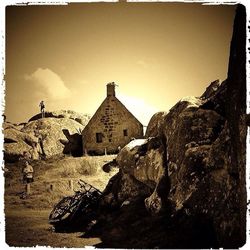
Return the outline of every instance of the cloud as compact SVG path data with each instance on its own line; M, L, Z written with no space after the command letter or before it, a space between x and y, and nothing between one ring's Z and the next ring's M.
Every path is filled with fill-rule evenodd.
M59 100L70 97L71 95L71 91L66 87L64 81L60 78L61 77L51 70L47 68L46 69L38 68L36 71L29 75L25 75L25 79L28 81L32 82L36 94L43 95L44 95L49 98L55 100Z

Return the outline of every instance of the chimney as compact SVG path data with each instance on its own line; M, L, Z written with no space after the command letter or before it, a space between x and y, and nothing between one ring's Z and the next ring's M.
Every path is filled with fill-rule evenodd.
M110 96L115 96L115 83L113 82L109 83L107 85L107 97Z

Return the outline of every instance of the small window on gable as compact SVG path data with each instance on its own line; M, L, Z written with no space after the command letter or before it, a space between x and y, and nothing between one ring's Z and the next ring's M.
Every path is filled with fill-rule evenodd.
M123 130L123 135L126 136L128 136L128 130L126 129Z
M96 133L96 142L98 143L102 143L102 139L103 137L102 133Z

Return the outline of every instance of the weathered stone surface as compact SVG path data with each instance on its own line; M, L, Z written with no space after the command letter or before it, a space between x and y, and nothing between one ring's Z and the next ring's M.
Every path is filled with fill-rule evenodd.
M156 190L154 190L154 191L150 196L146 198L144 202L145 202L145 206L147 210L151 212L153 214L157 214L162 210L163 204L162 198L159 196Z
M211 145L218 135L223 128L225 119L213 110L207 110L199 109L199 106L195 106L186 101L181 101L174 106L166 117L165 120L165 125L163 129L164 136L165 136L168 149L169 161L173 162L180 166L184 156L187 148L191 146L206 145Z
M234 232L234 244L236 245L243 244L246 239L246 204L247 200L246 193L246 182L245 184L246 176L246 134L247 132L245 120L246 106L246 34L246 8L242 5L238 5L235 18L233 34L230 51L228 74L228 89L226 101L226 114L228 122L229 133L231 144L230 154L231 158L231 165L232 167L230 172L231 178L235 180L236 186L233 192L231 192L231 196L230 205L234 206L235 209L230 220L224 219L226 228L224 238L224 244L228 244L226 234L228 229L233 228Z
M23 124L22 126L18 126L10 123L4 124L4 152L5 160L11 162L16 161L22 156L24 152L28 152L31 159L35 160L60 154L70 154L74 156L78 156L82 155L82 141L81 132L84 126L74 120L66 118L43 118Z
M159 112L155 114L154 114L150 120L148 125L147 128L145 135L146 138L151 137L157 137L162 135L158 134L162 131L162 127L164 123L164 120L167 114L167 112Z
M224 126L220 127L213 123L217 127L216 132L212 138L210 148L202 146L198 146L197 150L202 151L195 155L188 149L182 159L180 167L177 166L176 174L170 176L172 190L171 188L170 196L175 203L177 209L181 206L188 210L189 215L202 214L211 220L213 225L213 229L216 235L219 247L236 248L241 246L245 243L246 227L246 190L245 181L246 133L245 114L246 110L245 93L246 88L245 67L245 10L243 6L239 6L236 13L232 43L229 63L228 78L209 99L210 105L202 105L201 108L205 108L221 114L225 120ZM199 163L200 172L190 173L190 169L196 166L194 159ZM204 120L203 128L207 126ZM168 147L171 147L168 142Z
M221 84L220 80L218 80L220 79L216 80L210 83L210 84L206 89L204 93L202 94L200 98L203 99L208 99L214 96L214 95L217 91Z
M133 199L138 199L138 197L146 197L151 194L150 188L146 186L137 180L132 176L128 174L124 173L120 170L116 175L112 177L107 186L103 192L102 204L107 205L113 207L121 207L122 204L128 202L135 200Z
M164 166L163 152L164 148L160 141L156 138L152 138L145 140L147 139L133 140L123 148L117 156L116 160L119 166L123 173L129 174L139 181L147 185L152 188L155 188L156 184L165 171Z
M164 144L162 142L160 138L150 138L148 139L143 139L133 140L122 149L117 156L116 161L119 167L120 171L121 180L124 180L123 184L120 188L116 188L115 191L119 190L119 194L114 195L114 197L117 197L117 202L120 204L125 201L122 197L139 199L143 197L145 201L146 208L150 211L154 213L158 213L164 208L163 203L166 201L162 201L162 196L167 197L165 189L162 195L161 189L162 181L166 181L167 174L165 164ZM141 192L131 192L133 189L133 185L136 185ZM119 185L123 181L118 181ZM164 188L166 187L164 184Z
M4 128L2 129L13 128L17 130L21 130L26 123L14 124L13 124L10 122L4 122L2 126Z
M4 138L5 142L9 143L13 142L17 142L21 140L25 141L27 144L31 146L33 142L37 142L38 141L37 138L30 134L25 133L18 130L13 127L13 128L10 127L4 130Z
M73 134L79 133L78 132L83 129L83 126L79 123L71 119L63 118L45 118L34 121L32 121L25 125L21 132L30 133L34 133L36 136L41 138L41 145L43 152L44 156L49 157L59 154L63 153L65 149L65 145L72 143L77 145L77 138L75 143ZM73 146L72 150L76 148L74 144ZM69 153L70 149L69 151L64 153ZM81 144L79 144L80 148Z
M171 183L171 189L170 196L176 204L176 208L183 206L187 209L189 214L202 214L211 220L217 237L218 245L222 247L232 248L241 246L245 243L246 227L246 198L245 175L245 160L246 126L244 121L246 109L245 96L246 79L245 70L245 10L243 6L239 6L236 15L229 64L228 79L224 82L218 88L201 107L219 113L224 117L225 121L224 127L215 126L217 134L213 138L211 145L205 146L199 146L196 150L199 154L193 155L190 149L186 151L180 167L177 166L176 174L170 175ZM190 168L197 166L201 170L190 173ZM204 120L203 128L207 126ZM168 148L172 147L168 142ZM174 154L170 153L170 158ZM216 125L215 121L212 125Z
M86 126L89 121L91 116L88 114L84 114L80 113L70 110L58 110L56 111L46 111L45 114L45 118L66 118L74 120L78 122L84 126ZM29 123L31 121L34 121L42 118L41 115L41 113L36 114L36 115L29 119Z
M22 156L24 152L27 152L31 154L33 159L37 159L39 158L35 151L36 151L36 146L38 142L37 138L31 134L25 133L15 129L15 128L14 124L13 126L5 126L7 127L4 131L4 159L8 162L12 162L16 161Z
M226 116L226 109L227 89L228 83L227 85L227 80L226 80L221 83L217 81L212 82L205 92L203 94L201 97L203 101L203 103L200 107L200 108L209 110L213 110L217 112L219 114L224 117ZM206 92L208 91L209 93Z
M238 248L244 245L246 240L246 188L245 183L246 151L246 125L245 121L246 103L245 39L246 33L246 15L244 6L239 5L236 12L229 64L228 79L220 84L216 81L211 84L200 98L184 98L174 106L164 118L159 113L154 116L149 127L147 135L152 136L157 135L161 138L152 138L142 141L136 145L136 141L122 149L117 159L120 169L120 179L124 176L135 179L145 187L150 187L150 194L145 197L135 194L139 200L143 199L146 210L158 215L154 218L162 223L162 226L152 226L155 220L144 212L141 205L131 202L127 206L128 212L121 208L121 214L113 219L116 226L120 228L120 243L124 239L127 229L122 227L125 220L133 220L138 210L143 211L143 215L130 223L136 235L122 246L127 246L151 248L157 247L164 248ZM155 140L162 143L150 150L149 143ZM102 247L112 247L112 244L104 243L108 236L104 235ZM126 190L119 189L121 193L127 194ZM169 206L168 210L163 210L164 206ZM143 228L148 228L147 234ZM114 177L113 181L120 182ZM140 242L137 240L140 233ZM103 231L107 232L104 225Z
M40 119L41 114L32 117L28 123L22 123L17 125L9 122L4 122L3 126L4 132L4 140L5 142L4 147L5 161L17 161L22 155L24 151L29 152L31 159L39 159L45 157L50 157L59 154L70 154L74 156L78 156L82 155L82 138L81 133L85 125L89 122L90 116L81 114L70 110L58 111L46 112L46 118Z

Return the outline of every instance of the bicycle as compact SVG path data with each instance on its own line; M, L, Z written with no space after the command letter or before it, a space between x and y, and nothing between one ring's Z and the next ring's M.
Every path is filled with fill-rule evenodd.
M55 205L49 216L49 223L53 225L57 230L61 228L68 229L72 228L76 228L84 224L84 222L88 222L92 219L96 212L99 205L99 202L102 195L102 192L94 187L90 184L80 179L78 182L80 189L76 191L74 195L65 197Z

